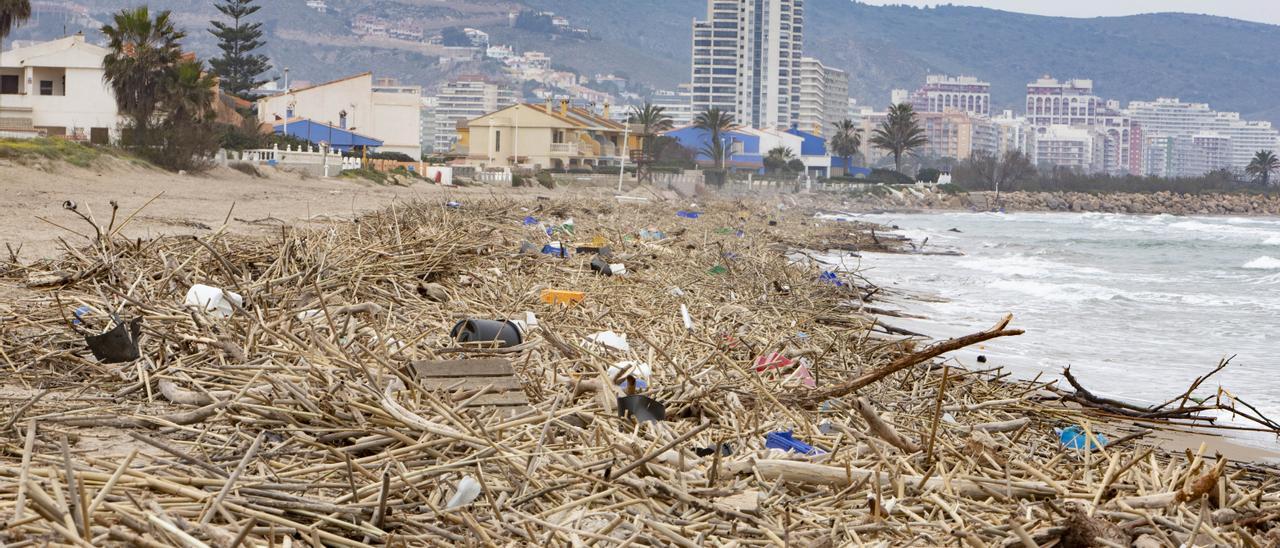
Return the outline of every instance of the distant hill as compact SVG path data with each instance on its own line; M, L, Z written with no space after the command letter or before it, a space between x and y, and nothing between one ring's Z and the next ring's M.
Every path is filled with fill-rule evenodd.
M864 104L882 106L893 88L914 88L930 73L969 74L991 81L996 107L1021 109L1026 83L1045 73L1062 78L1092 78L1100 96L1125 101L1169 96L1211 104L1215 109L1240 111L1246 118L1280 120L1280 26L1198 15L1162 14L1084 19L1033 16L981 8L942 6L935 8L866 5L848 0L807 0L806 5L806 53L851 73L851 94ZM307 8L305 0L264 0L261 15L269 30L267 53L278 66L289 66L294 80L322 81L365 70L426 86L464 72L497 73L494 64L454 59L437 48L405 41L365 39L352 34L351 22L358 14L419 23L428 35L446 26L472 26L490 33L494 41L547 52L556 64L588 73L617 72L656 87L668 88L689 80L690 20L705 16L705 1L696 0L327 0L327 14ZM215 13L212 0L149 0L154 9L173 9L189 32L188 47L205 57L216 54L212 37L204 30ZM506 13L523 9L551 10L590 30L592 39L582 40L509 28ZM79 16L46 14L38 24L15 31L13 39L42 39L90 26ZM85 7L92 19L103 21L124 2L117 0L72 0L65 4Z

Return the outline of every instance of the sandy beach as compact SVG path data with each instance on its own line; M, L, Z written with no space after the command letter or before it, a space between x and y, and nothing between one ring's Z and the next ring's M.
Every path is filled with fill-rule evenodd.
M1151 433L1101 407L1071 403L1051 385L991 369L944 368L933 360L968 346L1022 335L1014 318L993 317L991 328L942 341L904 340L878 325L875 274L832 273L788 255L788 250L847 249L892 251L896 244L859 223L814 222L824 198L792 195L701 199L695 216L688 199L619 204L606 188L384 187L348 180L315 180L274 172L262 180L225 170L189 177L118 165L103 171L5 166L0 171L8 201L0 228L22 252L4 274L0 358L11 371L0 394L13 419L0 446L0 516L25 508L29 516L6 527L7 539L71 540L76 519L95 535L124 541L183 533L221 545L242 531L258 546L290 534L295 541L350 546L509 539L500 544L566 544L582 538L691 546L747 540L758 543L1046 545L1077 535L1197 544L1258 538L1275 501L1262 469L1230 463L1265 463L1277 455L1216 435L1163 424ZM118 365L91 358L64 318L78 306L99 323L115 308L146 320L137 356ZM522 336L500 348L470 344L449 330L461 319L519 317ZM120 203L119 222L141 208L116 239L91 248L90 225L61 208L70 199L104 225L109 200ZM222 314L181 303L196 282L237 289L245 299ZM607 276L594 258L597 238L614 247L606 263L625 264L626 276ZM49 491L104 501L73 511ZM577 253L538 253L554 239ZM1056 428L1076 426L1081 435L1061 442ZM483 379L455 371L463 366L483 369ZM1183 423L1196 411L1168 410Z

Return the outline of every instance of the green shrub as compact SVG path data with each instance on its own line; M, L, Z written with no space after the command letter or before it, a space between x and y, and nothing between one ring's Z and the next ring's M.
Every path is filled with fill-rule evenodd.
M83 168L90 167L102 154L97 148L63 139L51 138L26 139L0 139L0 158L12 159L21 163L36 158L61 161Z
M539 171L535 176L540 185L548 189L554 189L556 185L553 177L548 171Z
M377 170L365 168L360 169L346 170L342 172L341 177L351 179L364 179L373 182L377 184L384 185L388 183L388 179L387 175Z

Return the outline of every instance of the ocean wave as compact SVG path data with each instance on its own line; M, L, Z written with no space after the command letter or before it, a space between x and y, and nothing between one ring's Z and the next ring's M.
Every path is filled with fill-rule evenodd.
M1263 245L1280 245L1280 236L1272 236L1263 241Z
M1077 303L1093 300L1111 300L1121 296L1120 292L1106 287L1088 284L1063 284L1030 280L1010 280L1006 279L995 281L989 284L989 288L1015 292L1031 296L1046 301Z
M1016 254L1000 257L973 257L958 261L958 265L968 269L999 274L1003 276L1015 276L1027 278L1045 278L1055 276L1095 277L1107 275L1108 271L1098 268L1077 266L1040 257Z
M1269 256L1262 256L1244 264L1242 268L1258 270L1280 270L1280 260Z

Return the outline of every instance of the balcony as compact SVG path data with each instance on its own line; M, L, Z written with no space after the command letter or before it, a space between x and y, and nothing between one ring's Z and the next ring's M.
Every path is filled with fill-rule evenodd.
M553 155L557 155L576 156L578 153L578 149L576 143L550 143L550 153Z

